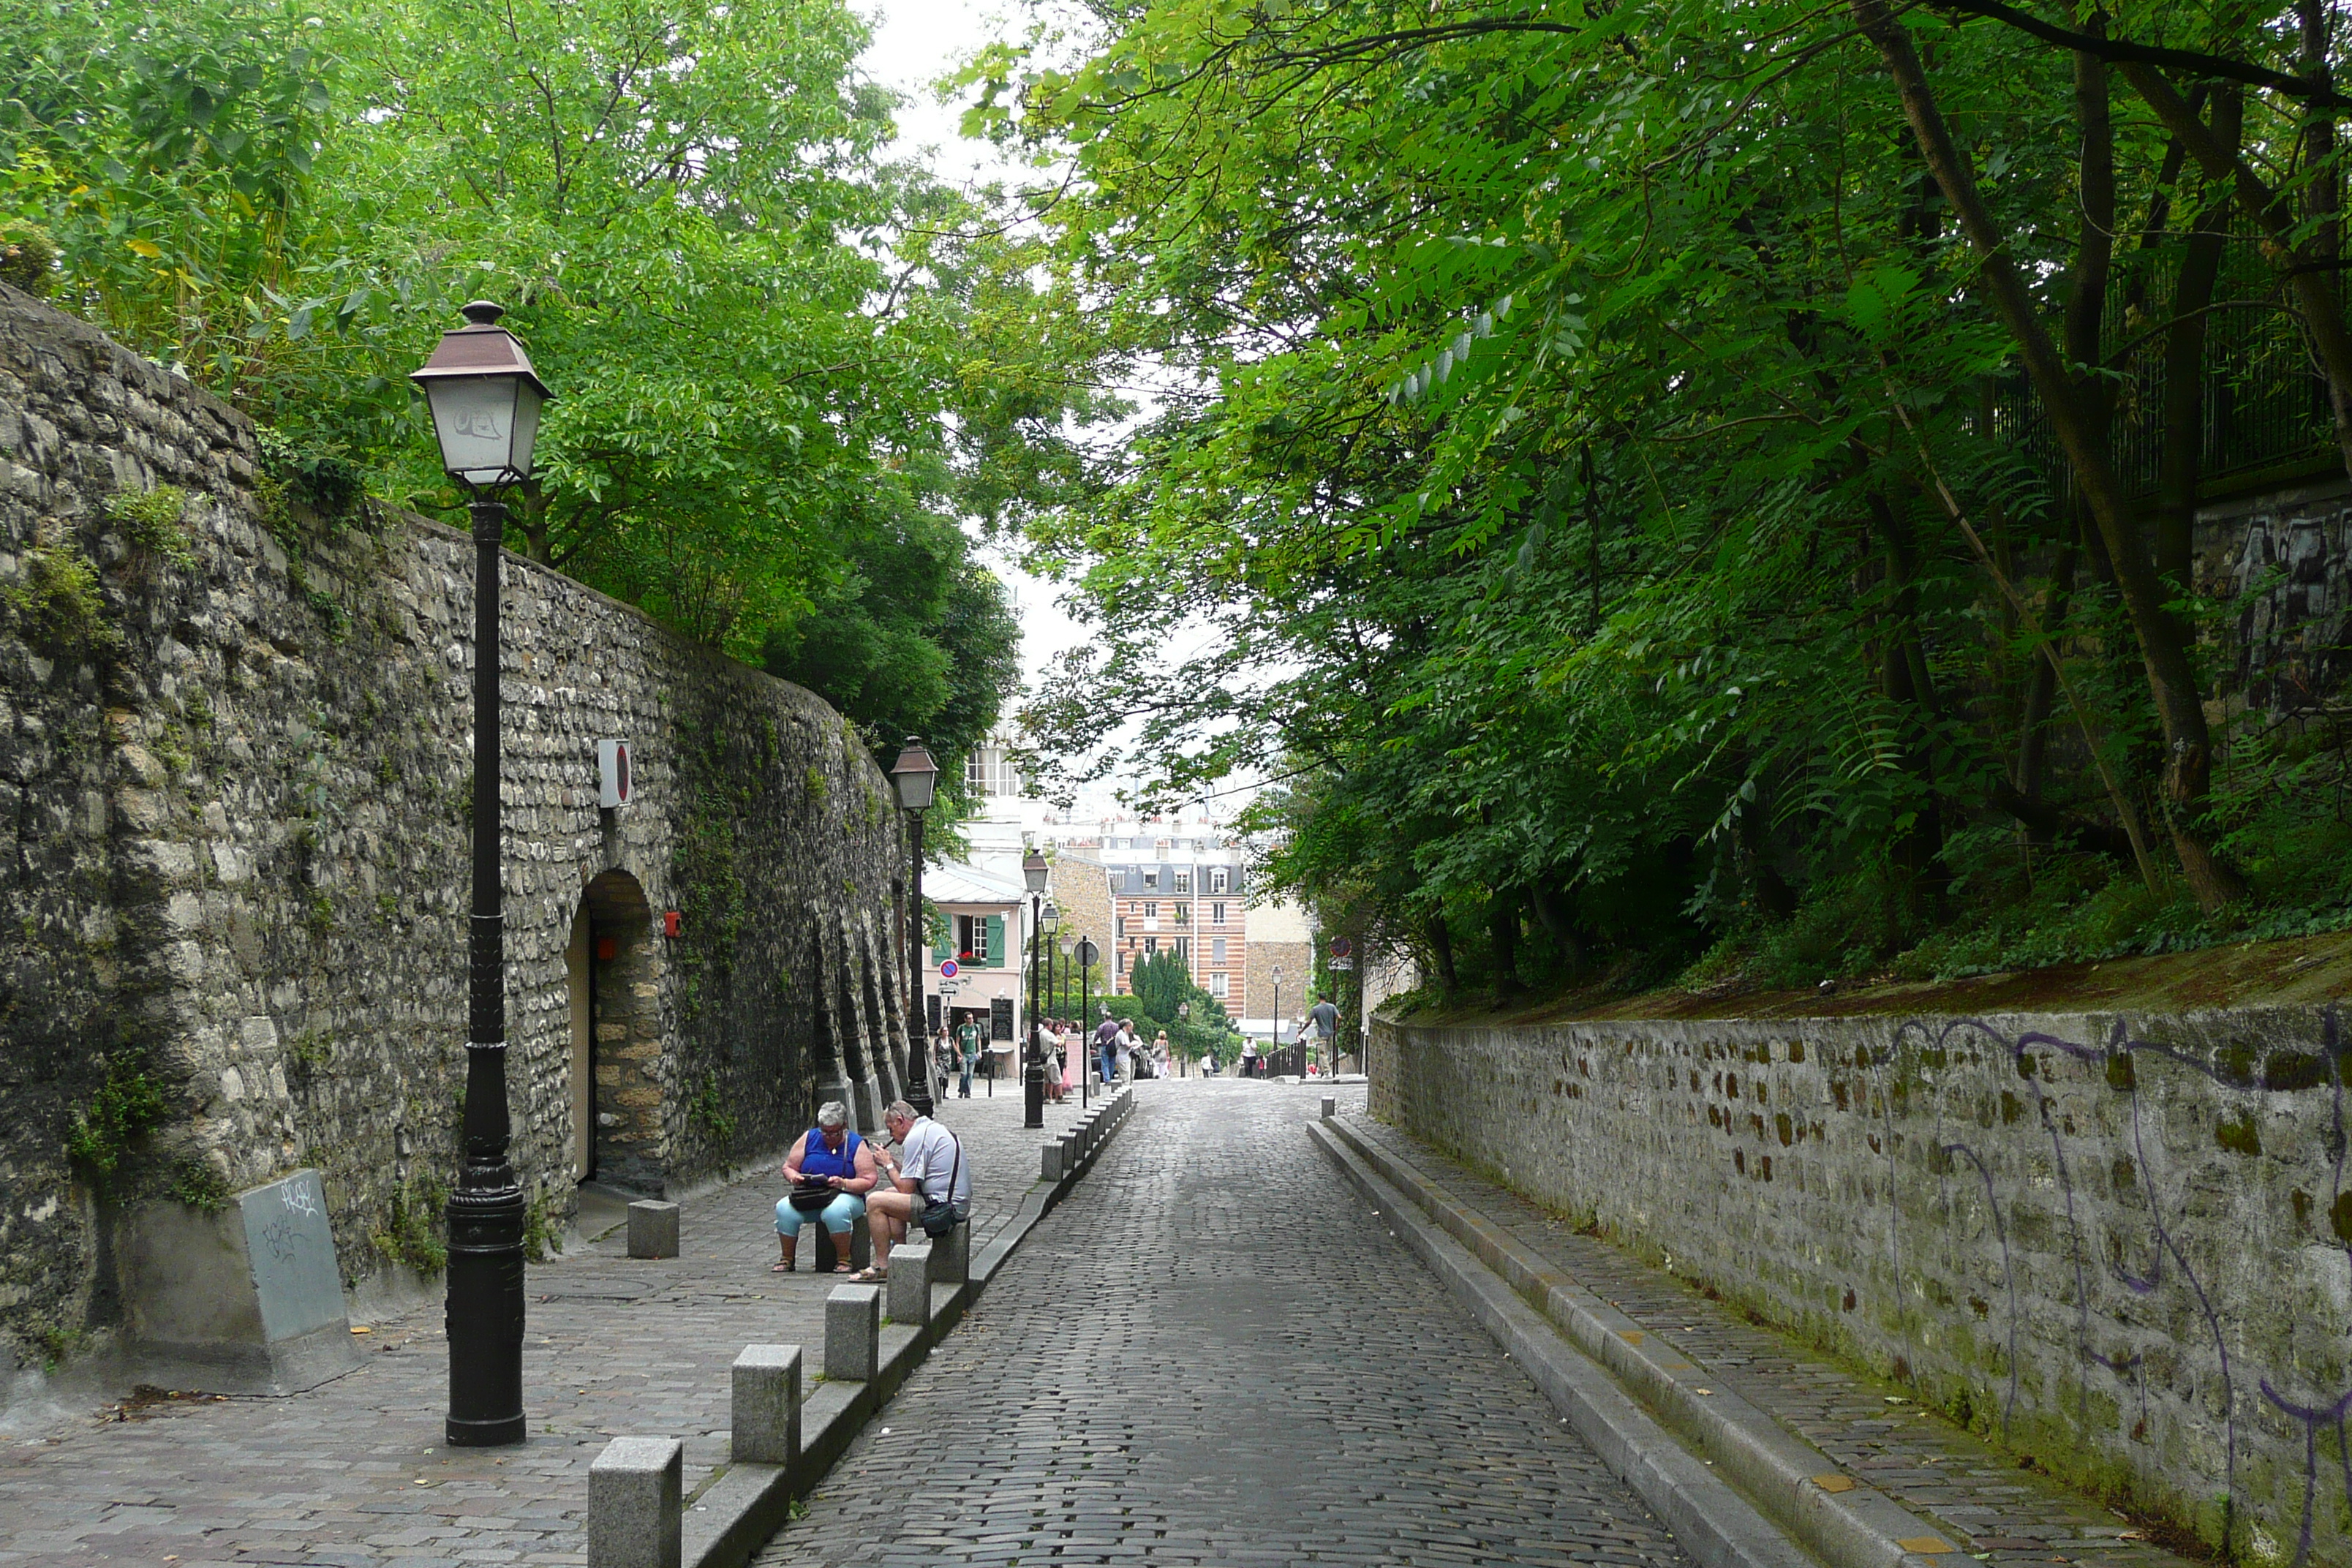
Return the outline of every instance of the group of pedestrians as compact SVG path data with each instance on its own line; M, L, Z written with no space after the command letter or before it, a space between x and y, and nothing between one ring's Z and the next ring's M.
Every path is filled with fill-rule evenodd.
M902 1100L893 1101L884 1113L885 1140L868 1139L849 1127L846 1105L835 1100L819 1107L815 1124L794 1142L780 1171L792 1186L774 1210L781 1255L772 1272L795 1272L798 1236L812 1219L822 1225L833 1238L835 1274L850 1275L854 1283L886 1280L890 1252L915 1222L931 1235L970 1220L973 1173L955 1134ZM868 1226L872 1266L853 1273L850 1245L854 1228L861 1220Z

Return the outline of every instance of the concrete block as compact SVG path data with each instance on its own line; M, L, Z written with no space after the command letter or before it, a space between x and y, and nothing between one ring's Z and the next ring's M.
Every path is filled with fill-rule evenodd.
M824 1360L824 1373L828 1381L871 1382L877 1374L882 1304L882 1288L872 1285L844 1285L834 1288L826 1301Z
M116 1220L112 1247L132 1375L168 1387L199 1386L222 1392L283 1394L301 1391L351 1370L363 1360L352 1344L320 1175L309 1168L247 1191L210 1214L176 1201L128 1205Z
M614 1437L589 1468L588 1568L682 1568L681 1510L682 1444L674 1438Z
M644 1200L632 1203L628 1207L627 1250L630 1258L676 1258L679 1255L679 1211L677 1203Z
M919 1328L929 1323L930 1310L930 1267L932 1260L932 1243L923 1242L898 1246L891 1253L887 1280L887 1317L898 1325Z
M803 1227L803 1239L814 1234L814 1267L820 1274L832 1272L837 1264L837 1251L831 1233L820 1226ZM850 1235L851 1267L861 1269L870 1264L871 1238L867 1226L862 1221L853 1226Z
M1040 1180L1048 1183L1059 1183L1065 1173L1066 1147L1060 1141L1040 1145Z
M931 1248L929 1277L931 1284L961 1284L969 1279L971 1225L968 1222L954 1226L946 1237L935 1239L929 1244Z
M1337 1105L1336 1097L1325 1096L1319 1100L1319 1119L1328 1121L1335 1118Z
M799 1345L747 1345L732 1365L730 1410L731 1458L737 1461L792 1466L799 1455L803 1353Z

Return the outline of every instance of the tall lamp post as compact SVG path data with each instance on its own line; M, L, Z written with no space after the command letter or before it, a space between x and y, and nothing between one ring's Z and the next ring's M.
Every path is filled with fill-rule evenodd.
M922 888L924 815L933 803L939 769L934 760L919 737L908 736L889 774L900 809L908 816L911 861L909 908L910 912L908 1100L919 1116L930 1116L935 1109L931 1095L924 984L924 926Z
M1178 1016L1180 1022L1189 1023L1192 1009L1189 1001L1179 1002ZM1178 1064L1181 1075L1186 1073L1189 1058L1189 1050L1180 1047L1178 1053Z
M1081 980L1080 1037L1079 1047L1084 1058L1079 1073L1082 1110L1088 1102L1089 1080L1099 1054L1094 1043L1096 1022L1091 1016L1090 970L1097 956L1098 951L1089 936L1081 935L1075 954Z
M504 309L487 300L463 306L467 326L446 331L425 364L411 375L427 399L446 472L467 491L476 551L467 1065L460 1173L446 1206L447 1247L446 1328L450 1357L450 1393L445 1434L451 1446L496 1446L522 1442L521 1350L524 1329L523 1198L509 1157L510 1125L507 1097L503 927L500 874L500 548L507 511L499 495L529 479L541 405L551 398L516 337L498 324Z
M1037 1021L1039 972L1042 959L1042 900L1050 874L1050 866L1041 852L1033 848L1024 857L1023 870L1031 902L1030 1008L1024 1037L1024 1128L1036 1129L1044 1126L1044 1071Z
M1273 1053L1278 1056L1282 1047L1280 1027L1282 1017L1280 1001L1283 975L1283 970L1278 965L1272 970L1274 995L1273 1037L1272 1046ZM1269 1066L1263 1070L1272 1071Z

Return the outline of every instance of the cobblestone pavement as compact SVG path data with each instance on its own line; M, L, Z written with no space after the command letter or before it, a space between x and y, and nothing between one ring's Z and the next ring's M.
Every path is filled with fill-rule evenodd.
M1323 1089L1223 1080L1145 1083L1134 1118L1087 1181L1042 1223L992 1283L977 1310L866 1429L808 1507L757 1559L762 1564L885 1565L1011 1563L1687 1564L1667 1531L1564 1426L1530 1383L1370 1211L1350 1201L1302 1129ZM1363 1103L1356 1085L1337 1089L1344 1105Z
M2143 1539L2130 1522L2004 1458L1980 1439L1913 1403L1896 1389L1853 1373L1787 1335L1750 1323L1740 1313L1602 1240L1576 1233L1570 1223L1388 1127L1360 1120L1354 1126L1659 1336L1671 1335L1723 1385L1730 1387L1874 1486L1947 1527L1970 1552L1997 1563L2080 1563L2091 1568L2187 1568L2180 1558Z
M807 1271L814 1248L803 1235L801 1274L773 1276L772 1206L783 1185L770 1171L683 1205L682 1258L631 1261L617 1232L569 1257L530 1268L524 1385L531 1437L515 1449L448 1449L440 1441L446 1394L446 1351L438 1300L370 1325L368 1363L362 1371L294 1398L162 1403L121 1419L84 1419L39 1438L0 1440L0 1564L288 1564L583 1563L587 1465L612 1435L672 1435L685 1439L689 1489L726 1455L730 1364L746 1342L821 1342L824 1298L835 1281ZM1002 1084L995 1098L945 1101L940 1119L966 1138L975 1172L974 1252L997 1232L1036 1173L1039 1134L1020 1130L1021 1095ZM1076 1120L1076 1100L1048 1110L1049 1126Z

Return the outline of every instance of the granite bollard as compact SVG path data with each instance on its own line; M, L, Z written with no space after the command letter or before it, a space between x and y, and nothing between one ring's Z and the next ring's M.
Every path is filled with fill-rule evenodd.
M932 1238L931 1244L929 1277L931 1283L961 1284L968 1281L971 1226L968 1221L955 1226L943 1237Z
M641 1200L629 1205L627 1223L627 1253L631 1258L660 1258L678 1257L680 1236L678 1205L668 1202Z
M824 1373L828 1381L871 1382L877 1372L882 1290L875 1285L844 1285L834 1288L826 1300L824 1359Z
M588 1568L682 1568L681 1513L682 1444L676 1439L625 1436L614 1438L590 1466L587 1541Z
M903 1244L892 1250L887 1285L887 1315L897 1325L919 1328L929 1324L930 1314L929 1274L932 1256L930 1242Z
M1326 1096L1319 1100L1319 1120L1328 1121L1333 1119L1337 1112L1337 1097Z
M748 1345L739 1355L731 1368L730 1451L733 1460L790 1466L799 1454L803 1352L799 1345Z
M1048 1183L1058 1183L1065 1173L1066 1146L1059 1140L1040 1145L1040 1180Z

